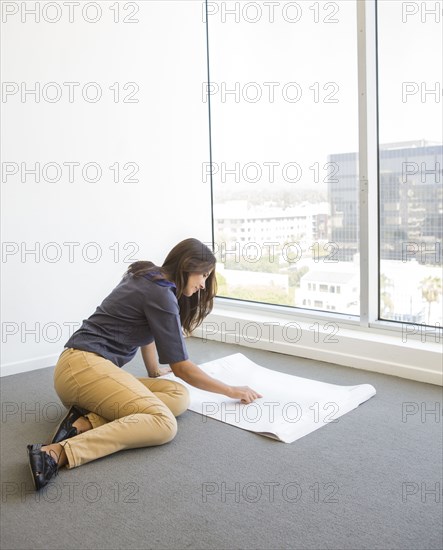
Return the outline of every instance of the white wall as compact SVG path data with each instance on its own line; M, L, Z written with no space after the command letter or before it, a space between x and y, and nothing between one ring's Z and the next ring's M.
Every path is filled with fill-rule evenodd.
M78 323L88 316L117 283L131 261L145 258L161 263L170 248L180 240L192 236L208 242L211 238L210 188L201 178L201 163L209 161L207 106L201 99L202 82L206 81L206 41L201 2L161 1L131 3L121 1L118 23L114 22L113 2L98 2L103 13L96 23L87 22L97 15L92 7L82 16L83 3L73 11L73 22L69 22L68 7L59 1L60 10L45 8L46 2L27 2L28 7L38 6L40 22L23 11L25 3L4 1L2 31L2 60L3 92L19 88L17 93L2 96L2 169L2 358L1 371L2 375L53 365L70 334L69 324ZM120 163L122 178L130 173L122 167L127 162L137 163L139 171L134 177L138 182L114 182L109 166ZM97 183L86 182L81 173L82 166L92 162L97 163L104 172ZM83 100L81 91L90 82L98 83L103 95L96 103ZM40 182L20 169L20 163L31 167L37 162L41 163ZM126 82L137 82L136 104L121 101L135 88L123 89ZM60 182L44 181L57 176L56 167L44 173L43 166L52 161L63 169ZM21 97L20 91L34 87L40 82L40 94ZM71 103L65 82L78 82ZM109 87L119 82L121 97L117 103ZM138 23L123 23L123 17L131 17L132 5L140 9L133 17ZM71 182L66 162L79 162ZM46 100L56 97L57 89L63 90L60 100L52 102ZM68 242L77 243L70 259ZM37 254L25 254L26 250L37 248ZM102 254L98 261L92 261L97 251ZM49 82L55 82L58 86L43 88ZM87 177L94 178L92 167ZM94 87L89 90L92 99Z

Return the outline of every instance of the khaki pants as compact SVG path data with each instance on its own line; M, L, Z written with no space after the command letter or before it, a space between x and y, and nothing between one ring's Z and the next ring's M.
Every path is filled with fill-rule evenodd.
M68 408L74 404L91 411L86 416L92 425L93 429L61 442L67 455L68 463L67 468L73 468L124 449L160 445L171 441L177 433L177 422L175 417L184 412L189 406L189 392L185 386L176 382L159 378L137 378L97 354L70 348L61 353L54 372L54 383L55 389L63 404Z

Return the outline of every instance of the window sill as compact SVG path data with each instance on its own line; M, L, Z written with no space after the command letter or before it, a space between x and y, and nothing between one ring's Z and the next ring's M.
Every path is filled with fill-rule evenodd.
M441 360L442 354L441 333L438 329L422 328L411 325L395 326L385 322L373 323L363 328L356 317L322 312L317 312L218 298L217 297L213 311L193 335L203 339L231 343L318 360L443 386Z

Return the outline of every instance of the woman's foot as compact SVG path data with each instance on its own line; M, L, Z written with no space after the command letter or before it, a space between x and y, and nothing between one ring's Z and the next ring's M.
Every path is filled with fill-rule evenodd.
M58 468L62 461L61 458L61 453L57 455L54 449L48 449L52 446L42 446L42 444L32 444L27 446L29 464L35 489L39 490L48 484L51 478L58 474ZM46 447L46 452L41 449Z
M77 434L80 434L92 429L92 425L88 418L84 416L79 417L76 421L71 425L77 429Z
M68 439L92 428L90 421L84 416L88 411L73 404L69 410L64 418L63 418L51 440L50 443L58 443L66 439Z
M50 456L54 461L57 465L57 468L64 466L68 463L67 456L63 446L57 442L56 444L42 445L41 450Z

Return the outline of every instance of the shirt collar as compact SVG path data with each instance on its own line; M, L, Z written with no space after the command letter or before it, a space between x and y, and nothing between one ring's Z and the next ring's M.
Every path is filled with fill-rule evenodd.
M175 289L176 287L175 283L172 282L164 278L158 279L154 278L157 277L162 274L159 272L150 272L142 276L160 286L166 287L170 287Z

